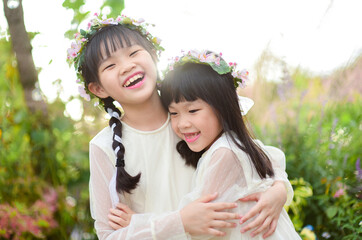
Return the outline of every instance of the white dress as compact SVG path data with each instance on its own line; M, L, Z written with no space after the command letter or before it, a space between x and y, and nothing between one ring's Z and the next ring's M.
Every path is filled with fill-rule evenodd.
M152 131L140 131L123 123L122 141L125 147L125 168L128 173L135 175L141 172L141 179L138 187L130 194L118 194L119 200L128 205L131 209L140 214L133 214L130 226L115 231L108 223L108 216L109 210L112 206L112 199L109 188L111 180L115 172L115 156L112 147L112 135L111 130L108 126L98 133L90 142L90 200L92 217L95 221L95 228L99 239L187 239L187 235L184 230L178 208L179 203L184 195L191 191L192 176L195 170L191 167L186 166L184 161L177 152L176 145L180 140L172 130L169 115L167 121L159 129ZM285 172L285 160L280 162L273 162L273 166L277 173L278 179L284 181L288 190L288 203L293 198L293 191Z
M183 197L179 206L180 209L191 202L206 194L217 192L219 193L218 197L214 202L220 202L224 201L231 202L238 202L238 207L231 211L244 215L257 203L253 202L240 202L238 199L257 192L263 192L270 188L276 179L272 178L261 179L248 156L243 150L239 149L228 135L224 133L202 156L199 161L196 171L193 176L192 191ZM295 229L286 211L283 209L279 218L276 230L271 236L265 239L272 240L294 240L301 239ZM204 236L192 237L192 239L241 239L246 240L250 239L257 240L262 240L262 233L252 238L250 235L251 231L241 234L240 232L241 228L253 219L241 225L236 220L237 228L227 230L227 235L224 237L216 237ZM277 148L263 145L260 141L256 140L256 142L269 157L274 165L274 161L285 161L285 156L283 152Z

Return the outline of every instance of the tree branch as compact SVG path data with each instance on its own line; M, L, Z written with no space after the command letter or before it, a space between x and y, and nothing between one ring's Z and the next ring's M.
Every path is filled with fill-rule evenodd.
M8 22L11 39L13 50L16 56L19 73L20 77L20 81L23 87L26 103L29 109L33 112L40 110L45 114L47 113L46 108L46 103L43 101L35 101L32 96L32 93L35 88L35 84L38 80L38 74L35 67L31 51L32 51L32 48L28 34L25 28L23 13L22 0L19 0L19 5L15 8L8 8L8 0L3 0L4 10L7 21Z

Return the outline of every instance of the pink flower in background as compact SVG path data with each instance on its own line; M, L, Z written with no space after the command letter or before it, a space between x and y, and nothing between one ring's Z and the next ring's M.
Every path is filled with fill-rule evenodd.
M362 170L360 166L360 158L358 158L356 162L356 167L357 179L362 180Z
M338 184L339 186L339 188L333 196L335 198L339 198L341 196L345 195L346 186L340 183Z

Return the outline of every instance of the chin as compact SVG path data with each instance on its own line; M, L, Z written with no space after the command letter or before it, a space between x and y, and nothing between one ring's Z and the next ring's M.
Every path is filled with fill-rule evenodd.
M189 146L188 144L188 146L190 149L191 150L194 152L200 152L206 148L194 147L196 146Z

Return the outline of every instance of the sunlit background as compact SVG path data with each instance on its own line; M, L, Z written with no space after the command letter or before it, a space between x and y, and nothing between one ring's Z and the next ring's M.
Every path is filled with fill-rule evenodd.
M247 68L253 74L253 66L265 49L284 60L291 66L300 67L319 74L328 74L336 68L350 63L362 52L362 31L360 31L362 20L362 1L356 0L321 0L315 1L263 0L249 1L227 0L220 1L214 0L185 0L181 1L159 0L126 0L123 13L134 18L143 18L148 22L157 26L150 30L153 34L162 39L162 44L166 50L160 60L159 69L164 68L169 58L180 54L180 50L199 49L208 49L218 52L222 52L225 59L229 61L237 62L240 68ZM60 86L52 84L60 78L62 90L60 97L66 102L70 97L78 94L75 82L75 73L66 62L66 50L70 45L70 40L63 37L64 33L71 27L70 23L73 16L72 12L62 7L62 0L23 0L24 16L27 31L41 33L32 40L33 50L33 55L36 66L42 69L39 75L40 88L50 102L54 101ZM80 119L82 114L81 103L75 99L67 104L67 112L75 119ZM103 1L87 1L83 11L97 12ZM276 68L268 73L270 80L276 80L280 78L281 69ZM0 20L0 25L3 32L7 25L3 14ZM10 4L16 4L16 0L11 0ZM85 28L87 21L80 26ZM103 14L107 14L106 8Z
M198 49L208 49L222 53L226 61L237 62L239 67L249 69L251 81L247 88L238 90L240 94L252 98L256 103L247 115L249 126L255 136L266 144L280 148L286 155L286 172L294 190L294 197L290 206L284 206L302 240L360 240L362 235L362 170L361 166L362 104L362 0L218 0L125 0L124 14L134 18L143 18L156 27L148 29L156 36L162 39L162 45L166 50L162 55L159 65L160 71L165 67L169 58L180 54L181 50ZM38 72L39 81L29 87L21 82L17 60L12 48L4 14L0 14L0 239L97 239L89 209L89 142L100 130L108 125L107 113L79 97L75 72L66 62L66 53L72 41L64 36L68 30L76 28L70 24L77 13L98 12L104 1L113 7L105 7L101 14L106 14L120 6L118 0L90 1L76 0L23 0L24 22L28 32L39 32L31 41L33 58ZM8 0L8 8L17 8L19 0ZM80 28L86 28L89 18L80 24ZM62 3L75 5L67 10ZM31 108L35 104L40 111L36 112Z

